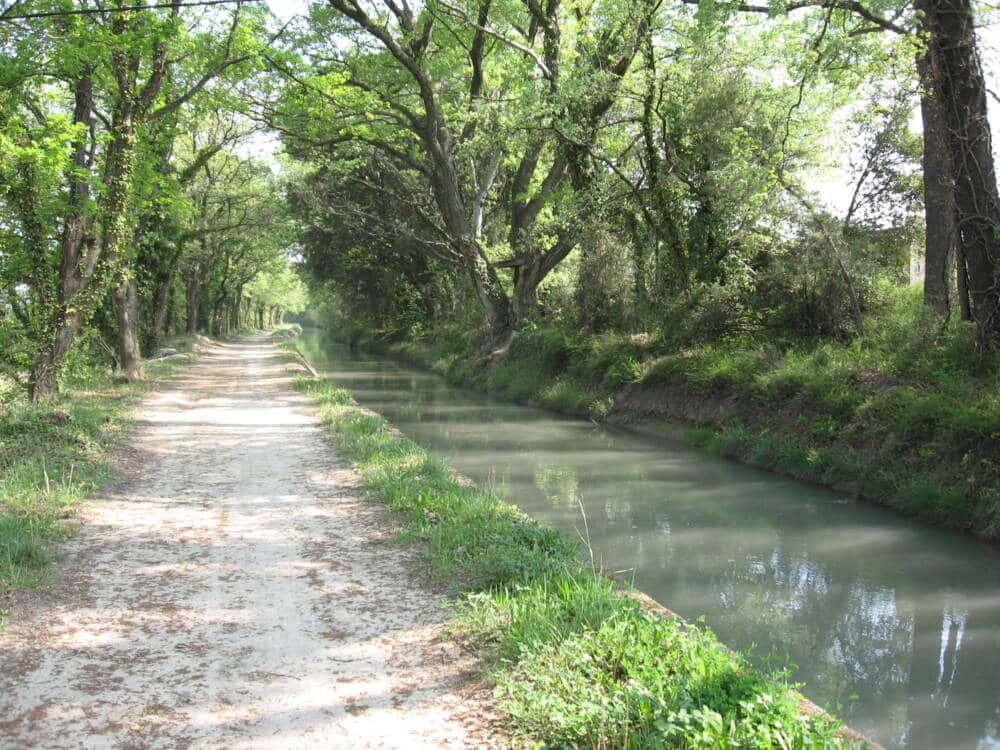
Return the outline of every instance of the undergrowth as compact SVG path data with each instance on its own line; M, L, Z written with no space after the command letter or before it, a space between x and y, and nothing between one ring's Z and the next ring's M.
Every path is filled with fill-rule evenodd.
M615 748L841 748L855 745L837 734L838 726L831 717L801 712L797 695L781 673L766 675L752 668L744 657L723 647L711 633L677 619L665 619L645 609L616 584L582 562L576 544L480 488L460 483L442 462L393 430L382 418L358 407L347 393L326 380L300 379L296 387L312 396L340 451L354 461L368 491L396 509L406 521L401 538L425 545L433 572L460 592L453 629L475 647L490 668L502 706L512 719L517 741L524 746Z

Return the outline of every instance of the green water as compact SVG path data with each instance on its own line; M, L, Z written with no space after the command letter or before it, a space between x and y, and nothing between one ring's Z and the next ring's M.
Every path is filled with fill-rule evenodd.
M307 331L299 341L304 354L322 371L423 446L445 458L455 469L487 485L538 519L574 535L586 535L581 506L585 511L591 547L599 561L668 607L688 618L703 617L725 643L793 667L806 695L887 748L985 750L1000 747L1000 551L958 534L928 528L887 511L813 487L702 454L675 443L605 428L538 409L510 404L450 386L437 376L382 358L350 352L316 331Z

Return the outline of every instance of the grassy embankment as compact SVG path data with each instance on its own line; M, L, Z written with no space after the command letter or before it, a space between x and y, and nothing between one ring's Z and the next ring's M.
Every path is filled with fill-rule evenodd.
M349 394L325 380L302 379L296 385L315 399L340 451L354 461L369 491L398 511L406 521L401 539L425 545L433 572L461 592L453 628L473 645L490 667L502 707L511 716L519 743L549 747L804 748L855 747L855 742L839 736L833 719L800 711L799 699L780 673L766 676L750 667L744 656L730 652L709 633L687 623L653 614L615 584L582 561L576 544L482 489L458 483L448 468L411 441L396 434L382 418L355 405Z
M45 578L49 561L47 545L70 531L66 521L86 496L113 477L112 455L127 431L135 401L184 362L163 360L145 363L146 381L126 384L117 382L104 370L74 362L61 382L60 398L52 403L33 405L25 399L22 389L9 381L0 381L0 556L0 616L4 608L4 601L13 589L36 584ZM174 343L174 348L185 348L184 342Z
M447 376L452 382L475 386L515 400L535 402L568 413L628 423L667 420L684 424L689 443L729 457L881 502L934 524L969 531L987 540L1000 540L1000 357L976 354L972 326L955 321L946 327L926 314L916 289L895 290L868 320L863 335L848 343L826 340L772 343L740 339L695 345L682 325L670 333L630 336L617 334L589 335L552 326L526 331L516 338L506 356L488 368L474 362L472 337L460 328L444 329L421 340L392 346L391 350Z

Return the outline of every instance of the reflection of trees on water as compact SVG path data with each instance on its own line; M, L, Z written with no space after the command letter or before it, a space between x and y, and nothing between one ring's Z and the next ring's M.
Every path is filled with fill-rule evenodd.
M734 562L718 583L721 591L719 612L709 614L709 619L721 632L739 633L741 642L769 643L799 666L798 677L807 681L809 696L828 705L846 705L854 694L885 695L906 678L905 660L911 646L913 619L897 610L893 590L869 587L859 583L843 584L811 560L787 556L777 549L766 559L751 556Z
M651 491L648 480L621 477L633 473L590 467L584 474L568 463L535 467L534 482L549 503L575 508L579 492L593 498L587 509L601 508L602 529L596 522L598 515L591 511L591 531L610 546L621 545L611 564L628 565L633 559L642 560L641 578L648 581L652 566L659 581L658 595L669 605L675 599L706 602L696 614L706 614L712 627L735 645L759 644L761 652L783 654L800 666L795 677L806 682L809 696L831 707L862 730L877 731L889 747L985 749L995 732L997 700L983 697L996 695L996 674L1000 669L1000 651L971 634L969 622L977 617L974 609L962 604L964 597L913 582L920 595L911 597L879 579L897 580L875 561L850 550L818 560L811 557L809 540L788 541L775 527L736 518L717 507L652 505L642 495ZM656 565L650 566L642 555L652 530L670 537L656 540ZM985 671L962 668L965 660L990 665ZM988 609L981 614L987 622L997 623L999 612ZM665 556L675 558L672 565L663 565ZM707 535L689 529L710 529ZM960 702L948 697L961 692ZM682 531L671 535L672 524Z
M735 516L722 503L650 504L649 495L657 491L656 478L627 466L588 466L580 470L570 463L536 465L533 482L549 504L576 510L579 494L586 496L592 534L621 549L610 554L612 564L625 565L641 559L641 583L653 573L658 577L660 597L669 605L673 598L706 603L696 614L705 614L713 628L734 645L758 644L762 653L773 652L797 665L796 678L806 683L806 693L864 730L877 731L888 747L986 749L998 730L996 677L1000 672L1000 652L994 631L1000 615L995 605L980 613L985 622L995 626L974 632L972 625L979 613L962 602L977 595L974 583L965 596L914 580L915 595L897 588L911 579L886 572L879 557L831 548L820 560L813 556L809 538L788 537L767 522ZM651 531L657 533L654 565L643 557ZM836 534L839 530L820 526L820 533ZM898 551L882 550L887 561Z
M550 505L558 507L578 507L580 502L579 491L579 482L576 471L572 467L564 465L548 465L539 463L535 468L534 479L535 484L544 496Z
M937 695L941 696L942 705L946 707L950 690L954 682L958 664L958 655L961 648L966 622L968 618L968 610L947 606L943 613L943 622L941 634L941 642L938 662Z
M977 613L952 592L922 593L915 602L899 596L896 590L858 580L844 582L808 559L784 556L777 548L767 560L753 554L734 561L715 578L721 592L718 611L707 613L709 622L725 637L744 643L769 644L801 666L795 676L806 683L805 692L863 730L878 730L888 746L980 750L990 747L997 734L998 691L996 685L1000 667L996 606ZM980 629L973 627L978 615L985 621ZM865 707L879 705L877 712Z

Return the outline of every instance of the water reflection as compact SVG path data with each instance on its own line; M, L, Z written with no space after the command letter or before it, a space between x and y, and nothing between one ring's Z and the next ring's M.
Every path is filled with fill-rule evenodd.
M442 455L461 472L491 485L531 514L572 534L584 534L583 512L595 555L608 569L633 571L637 586L688 618L701 615L728 644L789 660L806 694L889 748L1000 750L1000 553L959 535L929 529L892 514L821 490L699 454L661 440L653 440L454 389L435 376L336 348L311 331L302 338L308 356L365 404L383 414L420 443Z

